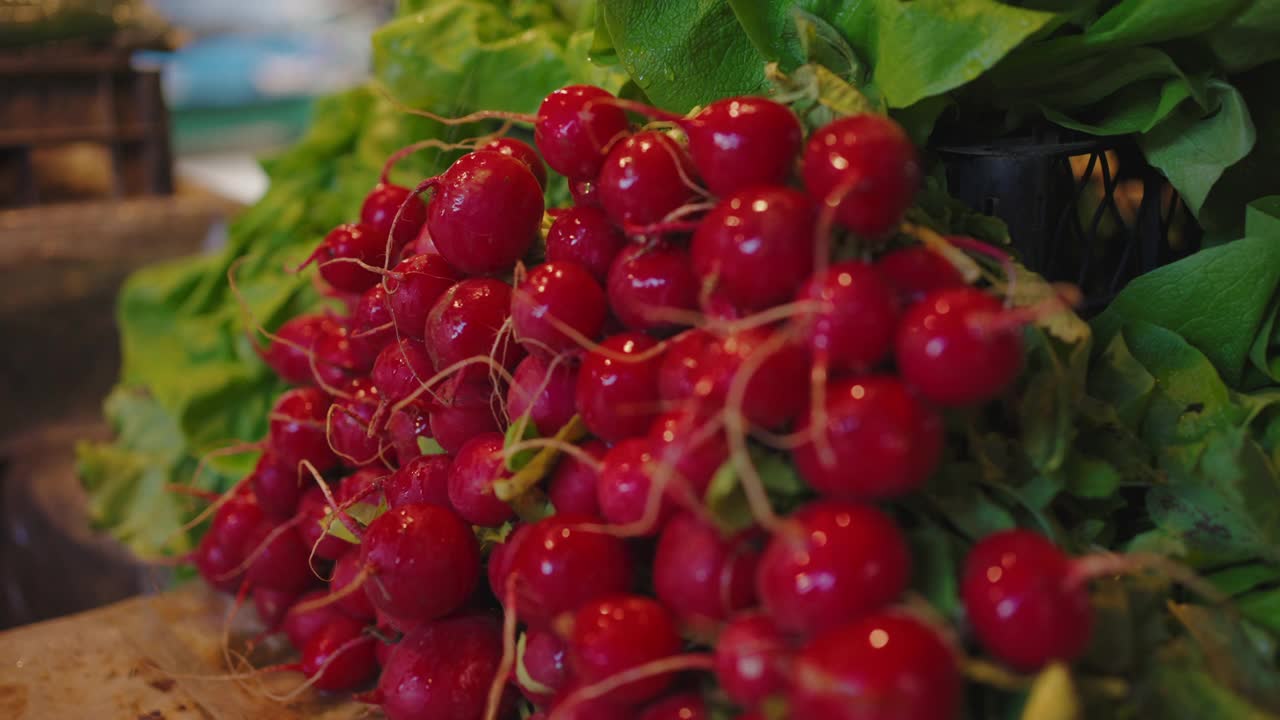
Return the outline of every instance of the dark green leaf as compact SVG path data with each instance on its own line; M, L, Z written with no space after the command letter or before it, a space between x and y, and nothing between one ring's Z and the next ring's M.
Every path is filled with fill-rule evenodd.
M1229 73L1237 73L1280 59L1280 45L1274 41L1280 33L1280 3L1275 0L1254 0L1244 3L1221 3L1225 5L1246 6L1227 22L1216 27L1205 35L1205 39L1224 70Z
M1218 683L1233 690L1259 707L1274 712L1280 712L1280 677L1274 665L1274 658L1260 656L1255 645L1245 632L1236 618L1219 609L1186 604L1175 604L1170 607L1173 616L1184 626L1201 650L1208 670Z
M952 524L972 541L997 531L1013 528L1016 524L1012 515L1004 506L996 502L983 491L980 482L981 471L977 466L959 463L950 463L940 468L924 492L942 518Z
M1119 471L1111 464L1099 459L1086 456L1078 452L1072 452L1068 457L1061 471L1066 477L1066 490L1079 498L1104 498L1113 495L1120 485L1122 477Z
M922 594L933 608L945 617L956 618L961 610L959 598L958 580L963 559L963 551L955 537L943 529L934 525L927 525L910 531L908 536L911 546L912 569L913 577L911 587Z
M1280 569L1264 563L1251 563L1207 574L1205 578L1222 592L1229 595L1234 595L1246 592L1266 583L1273 583L1280 579Z

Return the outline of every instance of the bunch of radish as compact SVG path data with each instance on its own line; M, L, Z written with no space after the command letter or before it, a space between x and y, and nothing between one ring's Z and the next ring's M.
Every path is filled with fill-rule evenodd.
M216 588L249 594L264 622L297 647L309 686L354 693L395 719L472 720L529 716L559 720L688 720L711 717L946 719L960 709L962 637L973 636L995 658L1022 672L1081 655L1088 640L1091 614L1083 571L1049 542L1022 530L988 537L972 551L961 585L968 620L963 633L942 626L905 600L913 562L903 532L883 504L913 493L935 473L944 448L944 412L983 405L1005 393L1021 369L1023 316L989 290L970 285L938 246L904 243L898 230L922 180L914 147L893 120L872 114L842 118L808 135L788 107L759 97L725 98L685 118L619 100L600 88L574 85L548 95L532 122L537 149L511 137L487 140L414 190L382 182L367 197L358 222L329 232L310 260L349 312L297 316L274 332L263 359L293 387L276 400L260 463L248 479L220 499L194 558L202 575ZM810 491L791 512L777 513L751 462L762 448L789 457ZM725 530L703 502L714 475L728 467L739 475L755 524ZM545 163L571 182L573 206L544 209Z

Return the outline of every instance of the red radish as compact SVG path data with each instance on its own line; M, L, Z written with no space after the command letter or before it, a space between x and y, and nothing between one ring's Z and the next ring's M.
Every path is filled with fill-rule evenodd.
M974 546L966 560L961 588L967 618L982 645L997 658L1021 671L1032 672L1054 661L1073 662L1087 650L1093 624L1093 612L1087 588L1073 568L1073 560L1045 538L1027 530L1010 530L989 535Z
M724 538L718 530L687 514L680 514L670 520L661 534L653 561L654 586L657 597L683 621L696 625L708 625L712 622L726 619L734 612L750 606L755 602L754 579L760 551L752 532L741 533L731 538Z
M747 311L759 310L788 301L813 270L814 203L803 193L784 187L752 187L723 198L710 213L698 223L691 246L693 266L704 283L712 283L736 306Z
M891 119L881 115L863 114L838 119L811 134L803 155L803 180L809 193L835 209L835 218L846 227L866 239L879 239L894 229L913 200L921 182L921 171L915 149L905 131Z
M474 525L496 528L514 516L514 512L508 504L494 496L493 483L507 475L503 455L504 437L498 433L485 433L473 437L463 445L454 459L448 474L448 493L450 504L465 520Z
M925 246L912 246L888 253L877 260L875 266L880 276L896 289L901 303L905 306L915 303L934 291L962 287L966 285L964 278L952 263L939 253Z
M520 660L528 677L541 687L528 687L517 679L517 684L526 697L537 704L545 704L550 701L556 692L563 688L568 680L568 671L566 667L566 648L564 642L552 632L537 629L528 631L525 639L524 652Z
M759 565L756 579L758 592L764 607L783 630L800 634L820 633L893 602L906 588L911 575L909 551L903 534L889 517L870 506L832 501L818 501L804 507L787 517L766 548Z
M342 389L347 398L336 401L327 422L327 440L334 453L348 465L361 466L379 462L383 456L385 448L380 427L375 426L374 421L380 405L383 401L376 386L367 378L355 378Z
M419 390L434 374L434 369L425 347L420 341L406 338L386 345L378 355L373 367L370 378L381 399L388 403L397 404Z
M862 720L868 717L890 717L902 720L951 720L959 715L962 687L962 677L954 652L937 632L920 621L900 613L887 612L868 616L850 624L817 636L796 658L792 685L788 698L792 717L840 720Z
M365 357L366 348L353 342L350 336L350 328L338 323L318 337L314 350L316 368L315 375L317 382L323 380L323 387L329 388L340 385L354 375L366 372L371 365L372 357Z
M324 691L343 691L355 689L373 677L377 668L374 652L375 638L363 634L363 622L351 619L344 618L333 620L318 630L302 649L302 671L312 682L315 688Z
M547 182L547 174L546 169L536 150L528 144L516 139L508 137L497 137L477 149L496 151L520 161L528 167L540 186L545 190Z
M330 399L320 390L308 387L288 390L278 398L270 413L268 444L281 464L295 468L304 460L308 461L320 472L325 472L338 464L338 459L331 449L326 436L326 421Z
M653 443L648 437L632 437L624 440L610 448L604 457L597 484L597 498L601 513L611 524L629 525L643 521L650 502L658 502L658 508L654 523L643 526L643 535L656 535L676 510L675 498L686 499L693 493L688 484L668 469L666 477L666 488L660 498L652 499L651 495L655 492L653 482L657 467L653 455Z
M326 535L325 530L328 526L331 510L320 488L312 485L303 495L298 506L299 523L298 528L299 534L309 551L313 548L316 556L324 559L335 560L352 547L351 543L332 535Z
M660 222L671 212L691 202L696 196L696 188L692 185L694 173L685 148L661 132L645 131L631 136L615 145L610 151L596 179L602 206L611 220L619 226L635 225L642 226Z
M383 489L390 507L394 508L406 505L425 503L449 508L448 489L449 470L452 460L448 455L433 455L414 458L391 475L385 482Z
M514 292L511 316L516 338L529 350L555 355L581 347L579 337L595 341L603 326L607 313L605 292L585 267L569 261L552 261L536 266ZM573 333L564 332L566 327Z
M342 596L335 603L339 610L354 619L367 622L374 620L376 611L362 587L348 588L353 582L360 583L365 581L359 577L361 570L359 549L352 548L341 556L334 565L330 587L331 594Z
M568 643L571 665L577 678L586 684L604 681L617 674L649 662L675 655L681 650L681 640L672 617L664 606L649 598L631 595L612 595L585 603L575 614L572 634ZM608 699L618 702L642 702L658 695L671 684L671 675L658 675L622 685L607 695Z
M599 196L598 187L594 180L570 180L569 184L571 196L575 205L579 208L585 208L600 209L602 208Z
M691 314L697 306L699 283L687 251L665 243L655 243L648 246L630 245L617 255L609 272L607 290L609 306L620 321L629 328L635 330L664 330L688 324L672 314Z
M379 235L365 225L339 225L327 234L320 245L304 264L318 263L321 277L332 287L344 293L362 293L379 281L380 276L360 266L359 262L376 267L384 266L386 237Z
M571 454L565 454L560 460L547 482L546 490L549 498L558 513L580 515L600 518L601 514L597 497L598 469L588 464ZM607 451L607 446L598 441L589 441L580 447L584 452L599 461L603 458Z
M929 401L945 406L965 406L986 402L1000 394L1015 380L1022 361L1021 327L1002 322L1003 308L997 299L979 290L967 287L934 292L909 309L899 326L896 344L896 359L903 379Z
M199 543L193 555L193 562L201 577L212 587L223 592L232 593L236 592L242 583L244 576L243 572L232 574L244 559L239 548L227 548L218 543L213 533L206 533Z
M784 183L790 176L803 138L799 120L786 106L768 99L757 97L734 97L714 101L701 110L692 119L679 123L689 136L689 149L694 165L710 190L717 195L723 196L752 186Z
M555 218L547 233L546 242L546 256L549 261L568 261L577 263L586 268L599 283L605 283L613 260L627 245L626 237L616 228L601 210L579 203L578 207L563 209Z
M710 716L701 693L689 691L667 696L648 705L641 714L639 720L709 720Z
M312 368L312 356L321 337L326 334L341 336L344 332L340 324L331 316L324 314L299 315L283 323L276 331L276 337L262 354L263 359L276 374L291 385L307 385L316 383ZM316 368L325 380L336 377L339 382L345 377L345 368L334 367L316 357Z
M376 642L374 650L375 658L380 669L385 667L389 659L390 653L398 643L401 633L396 627L395 621L381 613L377 613L377 622L376 627L380 636L375 636Z
M343 478L334 493L335 499L340 506L358 502L375 506L381 503L383 497L382 486L391 472L384 467L373 466L359 469Z
M467 154L454 163L439 179L428 210L428 228L436 248L451 265L467 274L485 274L507 272L528 251L538 233L544 210L542 190L534 175L523 162L499 152L486 150Z
M215 513L206 536L216 543L230 551L237 557L236 564L246 556L241 551L260 525L266 522L266 515L256 493L238 491L246 486L241 484L232 494L218 509Z
M393 273L385 281L387 302L397 331L402 336L421 340L427 318L431 309L441 295L464 277L438 253L422 253L405 259L395 266Z
M530 525L528 533L514 549L509 570L518 576L517 589L519 593L517 609L520 617L532 627L544 627L561 614L575 611L590 600L610 594L628 591L632 586L631 563L625 543L620 539L597 530L583 529L577 526L596 523L591 517L559 514Z
M501 412L501 397L486 380L455 383L441 404L433 406L430 413L431 432L438 444L449 453L456 454L467 441L480 434L505 430L505 425Z
M671 339L664 354L659 373L659 386L662 399L673 402L688 399L697 394L705 396L710 389L710 380L703 363L711 347L718 343L716 336L702 329L690 329ZM699 383L706 383L700 390Z
M810 486L824 494L851 499L878 499L900 496L921 487L938 466L944 443L942 420L936 412L916 399L899 380L891 376L865 376L838 381L827 386L820 418L826 420L821 428L814 428L813 423L818 414L813 408L803 419L798 430L808 436L818 436L793 449L792 455L798 469ZM823 462L823 445L831 452L832 463Z
M800 291L798 300L818 303L823 307L799 315L798 320L804 329L813 353L833 371L865 371L883 359L891 349L900 314L897 297L892 286L882 279L870 264L859 261L850 261L834 265L813 277Z
M750 423L769 428L775 428L786 423L801 413L805 405L810 359L800 344L776 335L776 331L763 327L754 327L716 340L707 345L697 365L700 375L695 384L695 396L710 407L719 407L727 401L733 384L744 372L749 363L753 369L749 378L744 379L746 386L740 410Z
M549 93L540 105L535 126L535 142L547 164L557 172L572 180L594 180L604 162L606 150L614 140L628 133L629 125L625 112L614 103L614 96L599 87L580 85L571 85Z
M392 235L392 256L398 256L401 249L415 239L426 221L427 206L411 189L390 183L378 183L366 197L360 211L361 223L367 227L373 236L385 243L389 235Z
M569 703L568 699L581 687L576 683L570 683L550 704L550 713L545 720L551 720L552 716L557 720L639 720L638 710L630 704L615 701L609 697Z
M491 618L477 615L466 615L424 624L409 633L391 650L372 698L390 720L419 720L474 719L483 717L491 681L499 666L503 654L502 625Z
M507 335L499 342L500 334L509 320L512 295L512 287L496 279L473 278L456 283L440 297L429 313L425 329L426 345L436 368L442 371L454 363L479 356L490 357L510 371L524 355L523 349ZM466 377L478 379L488 377L489 367L477 365L465 371Z
M301 649L324 627L335 621L340 621L346 617L334 604L319 604L300 612L299 608L323 600L328 595L326 590L314 590L303 594L290 606L284 616L282 628L294 648Z
M377 620L377 627L385 632L400 635L407 634L428 621L421 620L407 620L389 615L384 611L375 608L375 616Z
M269 448L259 459L249 479L257 503L264 513L278 520L284 520L294 516L304 489L300 480L298 470L293 467L281 464Z
M735 616L725 625L715 644L715 669L717 682L732 701L745 707L754 707L770 696L781 692L787 687L783 667L789 653L784 639L775 622L766 614L759 612L749 612Z
M598 349L585 357L579 372L575 394L578 411L589 430L605 442L614 442L645 433L657 414L657 378L662 356L654 350L657 342L648 336L637 333L623 333L605 339ZM638 360L627 356L642 356Z
M450 510L432 505L405 505L391 510L375 518L365 530L360 546L362 564L373 576L363 584L365 591L375 607L394 617L412 621L431 620L453 612L469 597L479 576L480 555L478 544L469 526Z
M422 454L419 444L419 438L429 438L433 436L430 427L430 405L422 400L410 403L391 413L387 421L387 435L394 450L397 464L404 466Z
M381 282L366 290L361 296L352 314L351 327L347 340L360 367L372 367L377 356L384 346L395 341L397 331L392 322L392 315L386 292ZM419 324L410 336L417 336L421 331L423 325Z
M524 417L527 413L539 434L545 437L552 436L568 423L577 412L574 404L577 379L577 371L565 362L559 362L552 369L550 361L538 354L532 354L521 361L514 374L514 382L507 392L507 410L512 419Z
M298 598L298 593L286 591L276 591L270 588L253 588L253 609L257 610L257 617L269 631L278 628L284 619L284 615Z
M251 587L263 587L286 592L300 593L312 583L314 577L308 563L309 549L294 528L283 526L278 527L264 520L246 538L244 549L244 558L252 557L245 575Z
M685 488L673 488L676 498L699 504L716 471L728 460L729 448L723 433L719 431L708 433L705 418L688 405L680 409L664 414L657 419L649 431L650 448L655 461L675 472ZM681 496L682 491L690 494Z

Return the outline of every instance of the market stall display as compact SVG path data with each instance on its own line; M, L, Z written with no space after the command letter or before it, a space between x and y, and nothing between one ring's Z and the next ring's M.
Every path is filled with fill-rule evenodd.
M803 13L784 3L600 1L591 13L564 3L413 2L374 38L380 86L331 100L307 140L271 164L272 191L241 219L224 254L139 273L121 296L126 371L107 408L121 431L116 443L84 446L81 467L90 492L110 498L97 517L143 555L176 554L293 643L301 658L232 673L290 673L295 689L347 693L395 718L598 717L1271 717L1276 711L1275 616L1280 266L1270 101L1260 90L1276 52L1244 30L1273 20L1255 5L1167 8L1136 2L1069 10L991 3L874 2ZM1032 117L1092 135L1133 137L1139 155L1088 161L1156 167L1173 189L1144 182L1145 222L1158 224L1145 274L1104 288L1115 297L1088 323L1073 311L1082 290L1035 273L1008 251L1031 247L991 215L1018 209L952 199L942 137L986 127L993 141ZM1107 177L1097 200L1065 203L1093 226L1126 219Z

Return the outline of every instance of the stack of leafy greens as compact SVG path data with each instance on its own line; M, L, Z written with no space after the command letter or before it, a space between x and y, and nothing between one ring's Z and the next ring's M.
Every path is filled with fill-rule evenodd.
M402 16L374 36L379 81L402 103L449 115L481 108L531 112L546 91L573 81L597 83L627 94L679 112L731 94L781 91L811 126L836 113L867 106L886 108L924 141L938 123L988 124L989 133L1016 132L1033 117L1094 134L1134 134L1149 161L1164 172L1217 243L1186 259L1136 279L1090 325L1071 315L1052 316L1028 330L1027 366L1013 399L995 411L953 418L947 460L926 491L896 507L910 531L915 553L915 591L950 622L962 622L957 586L958 569L971 542L993 531L1021 525L1036 528L1075 554L1101 550L1168 555L1195 567L1231 603L1215 606L1159 572L1097 583L1095 647L1077 667L1052 666L1033 679L978 662L970 664L970 718L1278 718L1280 709L1276 643L1280 631L1280 196L1280 106L1266 82L1280 67L1280 6L1271 0L1056 2L1052 0L600 0L594 5L538 0L440 0L403 3ZM106 408L119 433L114 444L82 447L80 462L98 521L143 553L156 552L187 511L163 486L189 480L197 458L233 441L259 438L276 385L253 351L244 315L224 277L234 258L246 255L237 277L249 312L266 326L319 299L306 282L281 269L306 254L326 229L353 214L389 151L416 139L443 136L443 128L398 112L376 92L361 90L325 102L309 137L270 164L272 191L233 226L231 245L220 255L148 269L131 280L119 301L126 371ZM1000 228L956 206L935 183L922 197L911 219L942 232L965 232L1000 241ZM707 505L727 527L742 521L738 480L726 469L712 482ZM762 456L757 464L777 503L805 492L788 463ZM201 483L218 488L243 475L252 456L215 458ZM443 158L426 152L399 170L406 183L440 169ZM1028 272L1018 278L1019 300L1031 304L1049 288Z

